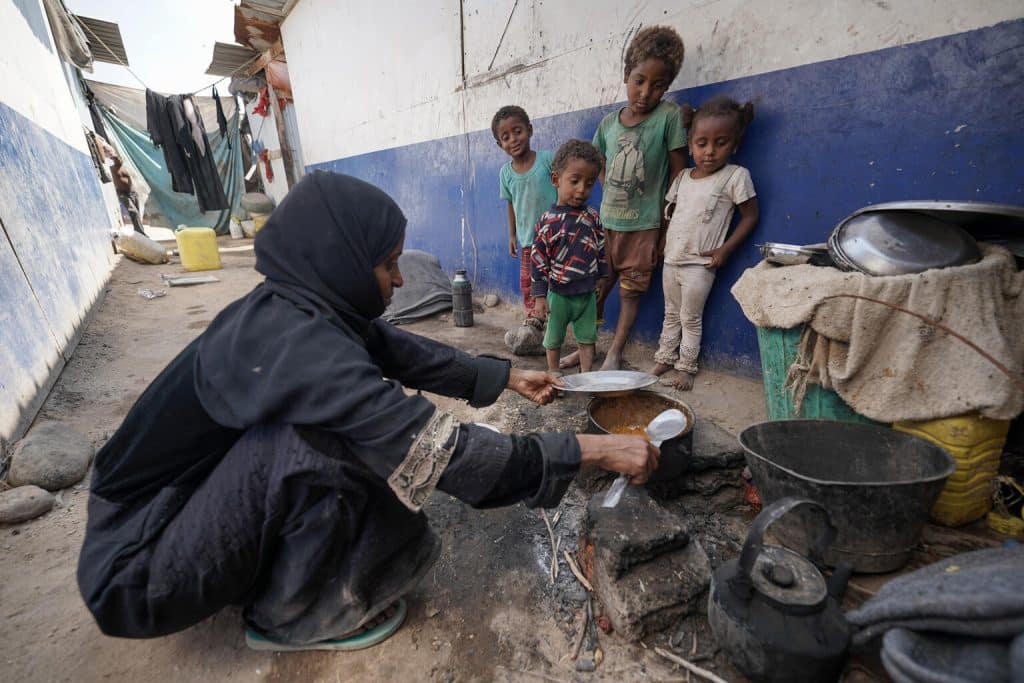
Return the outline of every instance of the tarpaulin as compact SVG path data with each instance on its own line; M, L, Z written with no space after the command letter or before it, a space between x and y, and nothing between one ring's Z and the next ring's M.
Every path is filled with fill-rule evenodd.
M154 145L145 127L144 91L89 82L100 104L100 111L112 138L111 142L122 154L137 173L132 173L134 184L138 186L140 177L149 188L134 187L139 196L145 224L173 228L182 224L192 227L211 227L221 234L228 233L231 213L244 216L239 200L244 192L244 174L239 137L239 114L233 98L224 98L225 111L228 112L228 136L221 135L217 127L215 102L210 98L198 98L204 122L208 122L207 132L213 157L230 206L230 210L201 212L195 195L175 192L171 186L171 176L166 168L163 152ZM109 105L113 94L120 98L116 113ZM139 110L134 92L143 101L141 123L138 118ZM122 117L121 109L129 113Z

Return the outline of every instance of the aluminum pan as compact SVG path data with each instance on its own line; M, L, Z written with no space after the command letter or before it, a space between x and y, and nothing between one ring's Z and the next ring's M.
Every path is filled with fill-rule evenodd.
M605 395L609 396L622 395L653 385L657 382L657 377L647 373L631 371L595 371L593 372L566 375L561 378L565 386L564 391Z
M884 203L866 206L848 216L843 222L862 214L883 211L912 211L925 214L944 221L958 225L979 239L987 239L997 237L1024 236L1024 207L1014 205L975 201L933 200L910 200Z
M956 266L978 261L982 256L974 238L962 228L929 215L909 210L883 211L878 209L855 214L843 221L835 230L829 240L830 253L838 264L875 276L886 276L918 273L929 269Z

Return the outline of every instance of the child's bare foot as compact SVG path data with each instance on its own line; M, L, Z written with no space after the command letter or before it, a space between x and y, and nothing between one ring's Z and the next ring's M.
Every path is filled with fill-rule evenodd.
M621 358L620 353L610 350L609 350L601 367L601 371L613 371L621 369Z
M673 366L668 364L662 363L657 363L648 370L648 373L655 376L660 376L673 369Z
M687 391L692 390L694 382L695 374L673 370L671 372L664 374L660 382L662 384L676 389L680 391Z
M577 366L579 363L579 351L577 350L560 359L559 364L559 368L564 370L570 368Z

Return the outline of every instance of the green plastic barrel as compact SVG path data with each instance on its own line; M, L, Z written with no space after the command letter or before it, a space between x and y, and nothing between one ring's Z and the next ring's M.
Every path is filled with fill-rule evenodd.
M770 420L797 418L812 418L872 424L880 424L857 413L845 403L837 393L815 384L809 385L800 411L795 411L793 405L793 392L783 388L788 370L796 358L803 325L791 329L771 328L757 328L768 416Z

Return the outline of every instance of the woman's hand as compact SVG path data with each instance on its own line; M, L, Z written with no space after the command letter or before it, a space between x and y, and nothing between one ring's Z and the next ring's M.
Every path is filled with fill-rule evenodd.
M556 396L558 388L565 387L561 381L542 371L527 371L514 368L510 370L507 388L515 391L524 397L539 404L547 404Z
M508 248L511 257L516 258L518 254L517 252L518 248L518 242L517 238L513 236L509 238Z
M628 475L632 484L644 484L659 465L660 451L642 437L623 435L576 435L581 449L581 465L594 465L606 470Z

